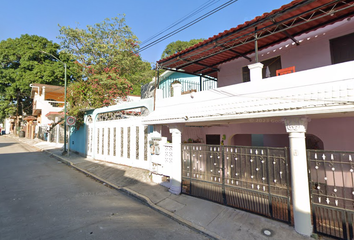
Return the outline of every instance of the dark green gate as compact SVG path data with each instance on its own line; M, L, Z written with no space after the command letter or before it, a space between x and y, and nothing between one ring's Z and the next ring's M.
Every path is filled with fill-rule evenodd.
M290 186L289 167L287 153L287 148L250 147L238 146L202 145L203 144L182 144L182 192L193 196L202 198L240 209L255 213L291 224L292 222L290 196Z
M311 200L314 232L322 235L326 235L341 239L354 239L353 229L354 213L354 152L333 151L315 150L307 150L307 155L309 167L309 173Z

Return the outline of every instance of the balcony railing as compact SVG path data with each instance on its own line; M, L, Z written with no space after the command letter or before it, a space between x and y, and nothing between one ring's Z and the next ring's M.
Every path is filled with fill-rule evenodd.
M354 61L338 64L307 70L246 83L236 84L196 93L191 97L183 95L177 97L169 98L156 102L156 111L149 115L144 122L149 123L159 123L164 122L172 123L206 121L214 121L234 119L244 119L254 117L277 117L294 114L319 114L352 111L354 102L354 72L350 69L354 69Z
M53 107L64 107L64 102L54 101L46 101Z
M163 98L167 98L172 96L171 92L172 92L171 86L172 82L177 81L181 82L182 88L182 94L186 92L196 92L208 90L217 88L217 81L212 79L202 78L200 81L196 80L177 78L171 78L173 79L168 79L164 81L160 84L159 88L162 89L163 94Z

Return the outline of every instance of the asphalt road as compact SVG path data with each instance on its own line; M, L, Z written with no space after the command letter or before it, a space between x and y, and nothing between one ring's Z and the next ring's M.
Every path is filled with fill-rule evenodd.
M35 150L12 139L0 136L0 240L33 239L105 239L207 239L206 237L188 228L153 210L139 201L113 189L108 188L79 172L65 165L46 154Z

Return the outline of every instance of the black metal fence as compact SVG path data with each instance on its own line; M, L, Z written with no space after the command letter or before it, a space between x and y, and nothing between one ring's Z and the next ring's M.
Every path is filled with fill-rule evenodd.
M159 88L162 89L163 94L163 98L173 97L171 84L175 81L179 81L182 86L182 90L181 88L182 93L190 91L196 91L196 92L208 90L212 89L217 88L217 81L206 78L203 78L199 81L193 81L187 78L188 79L178 78L172 78L165 81L160 84Z
M353 239L354 201L354 152L327 151L319 150L307 150L307 155L309 167L309 174L311 198L314 232L342 239Z
M292 222L290 197L289 168L287 153L287 148L248 147L238 146L229 146L194 144L182 144L182 192L186 194L206 199L237 208L252 212L291 224Z

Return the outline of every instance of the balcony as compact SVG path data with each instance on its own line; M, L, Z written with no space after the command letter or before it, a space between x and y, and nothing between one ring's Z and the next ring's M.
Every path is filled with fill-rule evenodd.
M171 78L173 79L168 79L164 81L159 85L159 89L161 89L163 98L167 98L172 97L172 90L171 85L174 81L178 81L181 83L182 87L182 94L186 94L188 93L195 92L204 91L217 88L217 81L212 79L204 78L200 80L195 80L179 78Z
M64 102L58 101L45 101L48 102L52 107L59 108L64 108Z
M354 94L354 61L343 63L264 79L258 81L242 83L214 89L206 91L194 93L193 96L188 95L184 95L177 97L169 98L156 102L156 111L149 115L145 121L147 124L151 123L182 123L191 124L206 121L220 121L239 120L260 117L278 117L294 115L329 114L342 113L353 114Z

